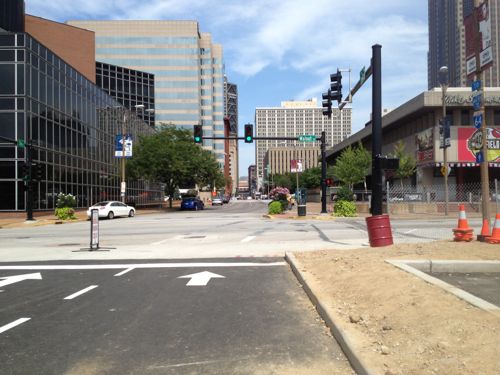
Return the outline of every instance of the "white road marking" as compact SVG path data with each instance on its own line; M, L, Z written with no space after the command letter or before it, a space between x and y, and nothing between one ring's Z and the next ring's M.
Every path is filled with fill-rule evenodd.
M240 241L242 242L242 243L251 241L252 240L256 237L254 236L248 236Z
M170 240L171 239L166 239L156 242L151 243L150 245L160 245Z
M40 273L32 273L30 274L15 275L6 277L0 277L0 279L4 279L4 281L0 282L0 287L2 287L8 285L25 280L32 279L38 279L38 280L42 279L42 277Z
M94 270L99 269L103 270L110 269L125 269L132 268L141 269L164 268L189 268L228 267L261 267L284 266L288 263L284 262L276 262L268 263L250 262L216 263L211 263L196 262L192 263L166 263L122 264L103 264L67 265L40 265L18 266L0 266L0 270Z
M121 276L129 272L130 271L131 271L135 268L130 267L132 268L128 268L114 275L115 276Z
M406 232L403 233L405 234L409 234L417 230L416 228L411 230L410 230Z
M190 281L185 285L188 286L206 286L212 277L213 278L225 278L225 276L219 275L211 272L205 271L197 273L178 277L179 278L190 278Z
M98 287L98 285L92 285L71 295L64 298L66 300L70 300L75 298L93 289Z
M0 328L0 333L2 333L31 319L32 318L21 318L1 327Z

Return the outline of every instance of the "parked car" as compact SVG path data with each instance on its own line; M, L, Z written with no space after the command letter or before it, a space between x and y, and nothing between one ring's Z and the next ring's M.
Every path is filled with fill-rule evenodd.
M223 201L221 197L214 197L212 200L212 206L219 205L223 206Z
M183 198L181 204L181 210L195 210L195 211L204 209L204 204L202 200L198 197L190 197L186 198Z
M113 219L114 217L125 216L131 217L135 216L135 208L118 201L104 201L97 203L90 207L87 211L87 217L90 218L92 209L98 209L99 214L99 218L104 218Z
M230 202L230 196L224 196L222 199L223 203L226 204Z

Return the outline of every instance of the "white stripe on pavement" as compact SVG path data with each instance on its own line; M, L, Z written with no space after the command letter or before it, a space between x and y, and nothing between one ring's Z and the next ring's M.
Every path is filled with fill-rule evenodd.
M254 236L248 236L242 240L241 241L242 243L251 241L252 240L256 237Z
M409 234L417 230L418 229L412 229L406 232L403 233L405 234Z
M2 333L31 319L32 318L21 318L1 327L0 328L0 333Z
M70 300L75 298L93 289L98 287L98 285L92 285L71 295L64 298L66 300Z
M72 270L119 269L135 268L140 269L163 268L196 268L219 267L261 267L282 266L286 265L286 262L279 262L265 263L253 262L211 263L196 262L194 263L170 263L120 264L110 264L60 265L40 265L18 266L0 266L0 270Z
M128 268L114 275L115 276L121 276L133 270L135 268Z

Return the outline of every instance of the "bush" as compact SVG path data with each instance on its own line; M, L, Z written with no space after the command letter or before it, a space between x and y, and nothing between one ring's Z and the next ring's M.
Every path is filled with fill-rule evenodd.
M355 203L351 201L341 200L336 202L334 208L334 212L335 216L346 217L353 217L357 215L356 207Z
M73 208L69 207L64 207L60 208L56 208L55 211L55 215L58 219L63 220L72 220L76 219L75 212L75 210Z
M279 201L283 200L286 201L288 196L290 195L290 191L287 188L283 187L277 187L275 188L274 188L270 191L269 196L272 200Z
M56 207L58 208L62 208L69 207L74 208L76 205L76 198L71 194L67 194L67 195L62 192L58 194L57 198Z
M354 195L352 191L348 186L344 185L340 187L337 193L336 201L353 201L354 199Z
M272 201L268 206L268 213L272 215L275 214L281 214L283 211L282 203L278 201Z

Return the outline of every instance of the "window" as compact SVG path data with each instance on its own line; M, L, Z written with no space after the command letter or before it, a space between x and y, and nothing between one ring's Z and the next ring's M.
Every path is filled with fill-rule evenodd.
M14 64L0 64L0 82L2 83L0 86L0 94L15 94L15 76L14 72L15 66Z

